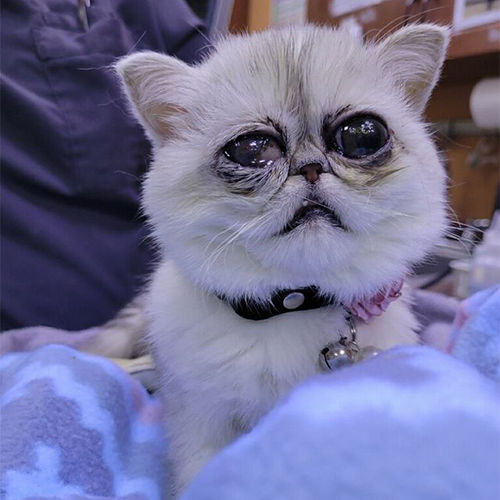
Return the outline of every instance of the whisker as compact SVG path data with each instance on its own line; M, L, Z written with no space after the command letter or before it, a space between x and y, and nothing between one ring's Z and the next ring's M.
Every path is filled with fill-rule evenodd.
M205 273L208 273L213 264L218 260L223 253L227 251L232 243L233 243L244 234L258 225L265 219L271 215L267 213L268 214L262 214L258 217L242 224L240 228L235 232L231 234L226 238L215 248L206 261L204 266L205 268ZM236 225L241 224L238 220L236 223L227 229L230 230Z

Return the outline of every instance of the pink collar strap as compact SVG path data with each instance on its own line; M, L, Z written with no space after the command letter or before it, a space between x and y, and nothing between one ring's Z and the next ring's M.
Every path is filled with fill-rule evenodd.
M377 317L381 316L387 309L391 303L400 297L404 281L400 280L382 289L373 297L359 301L354 301L345 307L350 313L367 323Z

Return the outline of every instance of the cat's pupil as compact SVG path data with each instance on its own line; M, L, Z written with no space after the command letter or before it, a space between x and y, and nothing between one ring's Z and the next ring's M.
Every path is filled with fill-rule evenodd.
M387 128L378 118L367 116L352 118L338 127L334 134L334 143L333 147L341 154L347 158L358 159L374 155L386 145L388 141L389 135Z
M232 141L224 148L224 152L230 160L243 166L256 167L260 167L267 166L283 156L281 148L276 139L270 136L264 135L243 135Z

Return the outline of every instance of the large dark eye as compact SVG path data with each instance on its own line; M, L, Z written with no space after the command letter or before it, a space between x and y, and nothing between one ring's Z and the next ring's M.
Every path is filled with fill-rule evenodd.
M389 139L389 133L385 124L378 118L371 116L359 116L349 119L338 127L333 133L329 141L329 145L339 153L347 158L356 159L372 156L382 149L387 143Z
M254 167L261 167L269 165L283 156L283 152L277 140L271 136L263 135L243 135L227 144L224 149L224 153L230 160L243 166Z

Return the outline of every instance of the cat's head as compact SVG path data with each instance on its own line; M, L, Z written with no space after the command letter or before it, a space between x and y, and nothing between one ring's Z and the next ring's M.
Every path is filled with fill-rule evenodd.
M448 29L432 25L415 25L398 31L377 44L363 44L344 31L310 26L288 28L226 38L203 64L191 67L174 58L150 52L137 53L123 59L116 65L135 113L154 145L154 160L144 186L144 206L164 256L173 259L189 277L208 290L234 297L266 298L275 289L315 285L345 301L367 295L400 278L433 247L445 227L445 177L438 155L421 118L426 102L438 78L448 41Z

